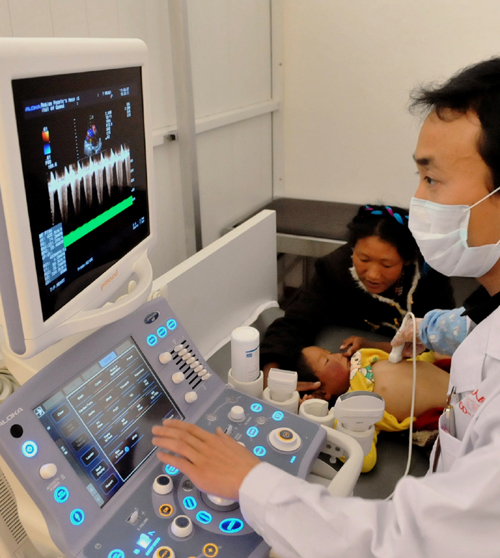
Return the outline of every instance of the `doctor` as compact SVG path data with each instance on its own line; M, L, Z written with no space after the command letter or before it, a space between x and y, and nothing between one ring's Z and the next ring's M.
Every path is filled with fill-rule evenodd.
M454 391L455 437L448 432L452 429L441 416L439 438L431 456L431 474L419 479L408 477L398 483L392 501L334 498L323 488L293 477L266 463L261 463L249 452L221 432L212 435L192 425L176 421L154 428L154 443L179 455L158 454L161 460L178 468L189 476L200 489L226 497L239 499L243 514L251 526L283 557L324 558L333 556L366 557L500 556L500 152L500 59L493 59L463 70L439 88L420 91L414 98L414 107L430 110L421 130L414 156L420 177L419 185L410 207L410 227L427 262L439 271L448 275L474 275L490 294L486 304L470 310L470 316L477 325L454 353L449 388Z

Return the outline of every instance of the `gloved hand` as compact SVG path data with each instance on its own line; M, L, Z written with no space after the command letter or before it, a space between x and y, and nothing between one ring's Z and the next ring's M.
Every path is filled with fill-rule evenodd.
M396 347L404 344L403 357L413 357L413 320L409 320L406 326L398 331L391 341L391 346ZM415 318L416 334L416 354L420 354L426 350L426 346L422 342L419 332L420 326L422 322L422 318Z

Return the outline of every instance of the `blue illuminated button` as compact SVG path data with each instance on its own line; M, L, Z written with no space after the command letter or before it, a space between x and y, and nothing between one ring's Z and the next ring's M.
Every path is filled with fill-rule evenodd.
M260 457L264 456L267 452L265 448L262 446L256 446L253 451L253 452L256 456Z
M22 447L22 451L23 455L29 458L33 457L37 454L38 448L36 443L32 441L28 441L24 443Z
M55 489L54 493L54 497L55 501L59 503L63 503L67 501L69 497L69 492L67 488L63 486L60 486Z
M184 507L189 510L193 510L197 507L197 503L196 499L190 496L186 497L185 497L183 501Z
M163 326L162 326L158 328L157 333L160 338L164 338L166 337L168 332L166 328Z
M253 403L250 408L251 408L252 411L256 412L260 412L263 410L263 406L261 404L257 403Z
M141 547L145 549L147 549L147 548L152 541L152 540L147 534L143 533L142 532L136 544Z
M165 467L165 471L168 475L173 476L177 475L179 473L179 469L176 468L171 465L166 465Z
M177 327L177 323L175 319L171 319L167 321L166 325L169 330L175 330Z
M244 526L244 522L237 518L229 518L222 521L219 525L219 527L222 532L231 534L236 533L242 530Z
M146 339L149 346L153 347L154 346L158 343L158 339L155 334L152 334L148 335L147 339Z
M258 435L259 431L257 427L253 426L247 430L247 435L252 438L256 437Z
M281 421L284 417L284 413L281 411L277 411L273 413L272 418L276 421Z
M120 549L114 549L108 554L108 558L125 558L125 552Z
M196 518L199 522L206 525L212 522L212 516L209 512L205 511L201 511L197 513Z
M79 509L74 509L70 514L70 520L73 525L77 526L81 525L84 521L85 517L83 510Z

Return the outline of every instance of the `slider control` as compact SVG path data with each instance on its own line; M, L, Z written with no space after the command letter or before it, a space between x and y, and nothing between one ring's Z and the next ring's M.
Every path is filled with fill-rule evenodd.
M172 356L170 352L164 352L159 355L159 360L161 364L165 365L171 361L173 357Z
M174 384L180 384L185 378L184 374L182 372L178 371L173 374L172 377L171 377Z

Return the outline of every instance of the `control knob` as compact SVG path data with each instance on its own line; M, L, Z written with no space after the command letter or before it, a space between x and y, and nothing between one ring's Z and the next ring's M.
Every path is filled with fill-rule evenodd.
M57 473L57 466L53 463L46 463L40 467L39 473L42 478L46 480L48 480L54 477Z
M176 517L172 523L171 527L172 533L176 536L180 538L186 538L192 533L193 529L192 521L189 517L184 515L181 515Z
M273 430L269 435L269 441L274 448L281 451L286 452L292 452L299 448L301 444L301 440L298 434L289 428L283 427Z
M167 475L160 475L155 478L153 485L153 489L157 494L164 495L169 494L173 488L173 484L171 478Z
M231 420L235 422L240 422L244 421L245 417L244 408L238 405L234 405L231 409L228 416L229 416L230 420Z

